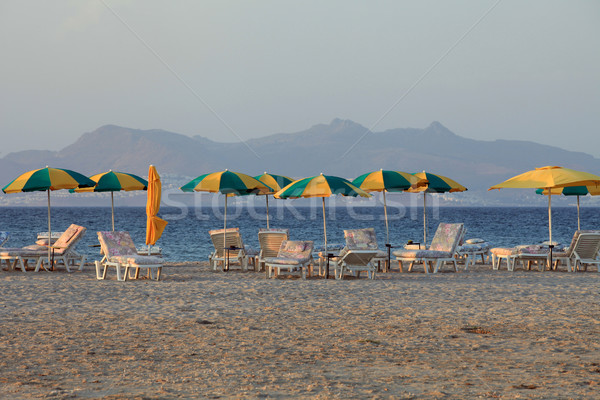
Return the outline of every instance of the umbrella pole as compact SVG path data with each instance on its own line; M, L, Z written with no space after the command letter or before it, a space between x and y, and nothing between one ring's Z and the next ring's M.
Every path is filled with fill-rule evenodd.
M548 211L549 231L549 239L551 245L552 243L552 223L551 204L551 189L547 189L549 190L548 203Z
M578 230L582 230L580 228L580 197L581 196L577 195L577 207L578 225Z
M427 248L427 227L426 208L426 192L423 192L424 196L424 209L423 213L424 233L424 244L423 242L424 248Z
M549 199L548 205L549 227L549 237L550 241L549 246L549 264L547 268L552 269L553 262L552 257L553 259L553 249L554 245L552 243L552 224L551 203L551 190L550 188L548 189L549 193L548 199Z
M384 191L383 189L384 210L385 219L386 229L386 243L388 244L390 243L389 238L389 229L388 220L387 209L385 189Z
M114 233L115 229L114 214L114 193L115 192L111 191L111 201L112 219L112 230Z
M324 237L324 248L325 250L323 254L326 259L325 275L325 279L329 279L329 255L327 249L327 240L326 225L325 204L325 197L322 197L322 207L323 215Z
M325 199L326 198L322 197L322 203L323 217L324 235L324 242L325 254L327 254L327 239L326 224L325 205Z
M266 195L266 211L267 225L267 229L269 229L269 210L268 195Z
M224 240L224 244L223 242L224 249L227 253L227 256L226 265L224 266L224 270L227 271L229 270L229 249L227 249L226 239L227 215L227 194L225 194L225 198L224 217L224 235L223 233Z
M51 221L51 212L50 195L50 191L48 188L47 192L48 202L48 261L49 267L51 264L51 251L52 242Z

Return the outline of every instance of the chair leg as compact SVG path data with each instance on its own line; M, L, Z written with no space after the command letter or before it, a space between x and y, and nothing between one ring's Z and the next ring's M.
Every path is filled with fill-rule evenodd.
M121 267L120 263L116 263L115 265L117 277L118 282L119 281L125 281L127 280L128 268L126 265L125 268L124 275L121 275Z
M16 266L18 260L19 266L21 268L22 272L26 272L26 269L22 258L19 256L15 261L12 269L14 270ZM7 262L8 264L8 259Z
M102 275L100 272L100 266L101 268L100 262L96 260L95 262L96 272L96 276L98 280L102 280L105 279L106 271L106 267L104 268L104 272Z
M84 256L83 254L80 260L79 271L83 271L84 266L86 258L85 254Z

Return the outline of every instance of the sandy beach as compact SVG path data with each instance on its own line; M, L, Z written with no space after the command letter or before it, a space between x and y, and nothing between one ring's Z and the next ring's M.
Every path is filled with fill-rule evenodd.
M232 271L227 273L210 271L206 263L184 263L165 266L163 281L116 281L113 270L109 280L97 281L91 264L81 273L0 271L2 298L0 309L0 397L8 399L50 398L155 399L184 398L335 398L436 399L440 398L563 399L597 398L600 388L600 275L596 272L492 271L489 264L465 271L427 275L421 272L379 274L374 281L363 279L337 280L285 278L267 280L263 273Z

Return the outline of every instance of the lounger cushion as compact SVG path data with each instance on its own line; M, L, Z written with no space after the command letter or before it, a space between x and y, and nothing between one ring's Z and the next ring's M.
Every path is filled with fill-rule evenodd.
M286 240L288 241L283 241L279 250L277 257L267 257L264 259L267 264L296 265L304 264L310 261L313 248L313 241L294 241Z
M345 230L344 232L345 234L346 244L349 249L356 250L369 250L378 248L376 237L374 229L353 229L351 230Z
M110 262L116 262L122 264L128 264L133 267L140 265L158 265L163 263L163 259L155 256L139 255L128 255L124 256L116 256L110 257Z
M453 248L454 243L459 243L462 235L464 235L463 224L458 224L440 223L433 239L429 248L430 250L435 251L442 251L446 252Z
M393 255L399 258L411 259L434 258L448 258L452 257L452 253L447 251L431 250L398 250L393 252Z
M461 253L474 252L487 251L491 248L491 244L488 242L480 242L482 243L478 243L468 244L469 243L463 244L464 245L458 247L457 252Z
M19 256L24 258L33 257L38 257L42 256L47 255L47 248L43 251L28 250L23 248L2 248L0 251L0 257L17 257Z
M113 257L132 255L137 255L137 250L128 232L114 231L105 231L100 233L98 237L103 249L107 249L109 253L108 256Z
M502 256L507 256L516 254L514 248L507 248L501 247L498 247L490 249L490 252L495 255Z
M309 259L307 258L301 258L303 259L297 258L275 257L268 257L264 259L265 263L270 264L292 265L298 265L306 263Z
M78 237L81 238L86 230L86 228L75 224L71 224L67 229L58 239L53 245L54 251L55 249L55 254L61 254L65 252L69 246L73 244L72 241L73 239Z
M549 247L544 245L520 245L515 247L515 250L518 255L526 254L541 255L547 255L549 252Z
M308 260L310 257L310 252L312 249L311 243L307 242L299 241L288 241L290 240L282 242L277 258L289 259Z
M486 241L482 239L478 238L473 238L465 240L465 244L476 244L485 243Z

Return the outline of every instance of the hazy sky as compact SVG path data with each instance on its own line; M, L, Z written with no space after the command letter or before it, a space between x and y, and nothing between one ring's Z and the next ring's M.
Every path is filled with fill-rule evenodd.
M0 1L0 131L2 136L1 157L10 152L29 149L60 149L74 142L81 134L108 124L144 129L156 128L223 141L234 141L281 132L295 132L337 118L350 119L376 131L407 127L422 128L437 120L461 136L485 140L501 138L529 140L587 152L600 158L600 1L496 1L147 1L92 0L54 1L4 0Z

